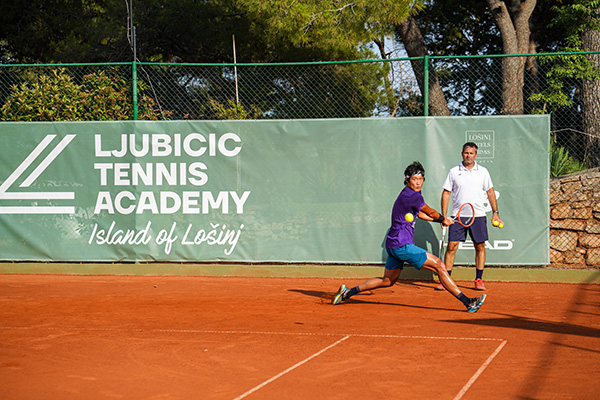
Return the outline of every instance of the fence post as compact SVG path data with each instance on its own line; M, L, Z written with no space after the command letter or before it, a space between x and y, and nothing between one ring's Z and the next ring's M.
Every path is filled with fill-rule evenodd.
M137 120L138 118L138 104L137 81L137 62L134 60L132 63L132 93L133 105L132 103L133 111L133 120Z
M425 117L429 116L429 103L428 99L429 95L428 96L429 86L429 56L425 54L424 59L424 80L423 87L424 115Z

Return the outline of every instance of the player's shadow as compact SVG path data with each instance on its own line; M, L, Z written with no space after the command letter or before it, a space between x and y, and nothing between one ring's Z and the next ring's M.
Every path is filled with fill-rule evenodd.
M360 293L344 302L346 304L364 304L383 305L394 306L418 309L429 310L458 311L450 308L430 307L387 302L379 301L372 301L366 300L366 296L373 296L377 293L370 291ZM288 289L289 292L299 293L304 295L321 299L329 302L332 300L334 293L332 292L317 291L313 290L292 289Z
M381 305L402 307L423 310L453 311L464 313L464 310L440 307L430 307L418 305L412 305L400 303L395 303L379 301L375 301L364 300L359 297L367 295L361 293L345 301L344 303L349 305L354 303L355 304L362 304Z
M334 296L329 292L311 290L293 289L288 289L288 291L302 294L307 296L326 299L327 298L331 298Z
M417 218L415 222L415 229L414 244L419 247L439 257L439 240L434 231L434 226L439 226L439 224L425 221ZM405 267L401 275L403 279L421 280L425 281L432 280L435 275L433 272L425 269L418 270L405 263ZM382 249L381 254L382 263L385 264L388 256L385 244L386 242L387 230L380 245Z
M415 228L415 244L420 247L427 250L438 257L440 257L439 250L439 242L440 238L435 232L437 231L433 228L439 228L441 233L440 223L430 222L418 219Z

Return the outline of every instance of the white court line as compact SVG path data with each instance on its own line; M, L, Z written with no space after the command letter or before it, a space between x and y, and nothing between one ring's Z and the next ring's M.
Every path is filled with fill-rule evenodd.
M495 351L484 363L476 372L467 383L461 390L453 400L460 400L476 380L483 372L495 357L507 343L507 340L504 340Z
M348 339L350 336L347 335L341 339L323 349L291 367L278 374L241 395L235 398L234 400L239 400L244 398L272 382L291 371L302 365L342 342Z
M101 328L79 327L74 326L70 327L32 327L30 326L22 327L0 326L0 330L54 330L69 331L80 330L102 332L143 332L174 333L220 334L253 335L280 335L303 336L345 336L354 337L377 338L408 339L456 340L477 341L504 341L500 338L454 337L450 336L445 337L439 336L403 335L366 334L336 333L322 333L300 332L262 331L241 331L229 330L225 331L213 330L181 329L147 329L125 328Z
M304 360L238 397L233 400L242 399L252 393L314 358L331 348L351 337L378 338L424 339L439 340L461 340L484 341L502 341L502 342L470 379L453 400L460 400L468 390L507 343L506 339L492 338L447 337L404 335L354 334L295 332L259 331L237 331L199 330L189 329L185 330L167 329L130 329L108 328L68 327L20 327L0 326L0 330L57 330L66 331L80 330L102 332L151 332L174 333L217 334L264 335L284 335L307 336L336 336L345 335L343 338L315 354Z

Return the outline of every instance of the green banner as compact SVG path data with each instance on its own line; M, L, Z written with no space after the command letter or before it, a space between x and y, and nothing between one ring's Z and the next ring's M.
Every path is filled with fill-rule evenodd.
M393 202L403 187L403 169L415 159L426 167L425 200L432 208L439 209L442 183L449 169L460 162L461 145L467 140L479 143L478 161L490 170L505 225L503 229L490 228L487 264L547 264L549 260L549 116L502 116L498 117L427 117L423 118L259 121L162 121L23 123L0 123L0 253L3 260L86 261L206 261L353 263L383 263L386 256L383 246ZM417 221L415 243L436 254L441 232L439 224ZM474 263L474 249L467 241L457 252L456 264Z

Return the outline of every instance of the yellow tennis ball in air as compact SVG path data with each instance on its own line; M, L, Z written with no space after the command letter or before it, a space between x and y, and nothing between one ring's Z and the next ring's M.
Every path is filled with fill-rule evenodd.
M498 227L501 228L503 228L504 224L502 223L500 223Z
M414 221L414 217L412 213L407 213L405 216L405 220L410 223Z
M495 220L492 222L493 226L497 227L499 226L499 222L496 220Z

